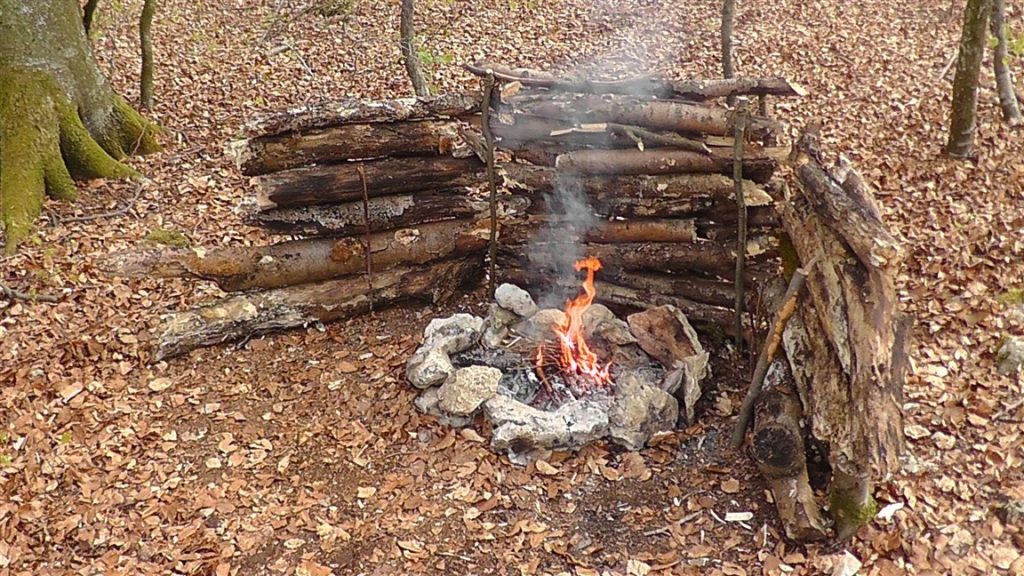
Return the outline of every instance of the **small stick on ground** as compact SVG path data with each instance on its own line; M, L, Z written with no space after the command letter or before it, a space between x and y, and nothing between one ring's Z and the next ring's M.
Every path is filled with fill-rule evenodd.
M490 125L490 110L493 90L495 85L495 77L493 71L488 70L483 85L483 96L481 106L481 118L482 130L485 141L485 149L488 181L490 193L489 198L490 219L489 258L489 268L488 289L489 295L495 292L497 248L497 212L496 207L497 185L497 178L495 169L494 148L494 137Z
M802 268L798 268L793 275L769 329L766 341L760 353L750 384L748 391L741 408L730 442L730 448L734 450L741 446L752 417L756 401L762 390L764 379L770 364L781 343L783 332L788 321L796 310L799 294L805 283L807 276L816 264L816 258Z
M143 184L139 183L136 188L135 194L124 206L112 211L89 215L72 217L62 219L56 218L56 224L63 224L77 222L83 222L108 218L114 218L125 214L134 207L137 201L141 196L145 188Z
M34 301L52 303L57 303L61 300L60 296L43 293L29 293L13 289L3 284L0 284L0 297L12 300L17 300Z
M737 231L737 245L735 283L735 344L738 350L742 347L743 339L744 281L745 256L747 239L747 211L743 188L743 155L746 136L746 127L748 98L744 97L738 97L736 103L734 118L735 131L733 179L734 179L738 218Z
M361 179L362 189L364 228L364 255L366 268L368 291L368 301L369 312L373 313L373 276L371 242L371 229L369 211L369 203L367 182L365 171L361 163L357 168Z

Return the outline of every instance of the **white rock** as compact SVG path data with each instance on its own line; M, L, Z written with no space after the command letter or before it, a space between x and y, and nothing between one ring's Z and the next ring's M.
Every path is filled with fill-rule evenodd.
M425 330L425 341L409 359L406 365L406 377L417 388L426 388L442 384L454 371L449 355L463 351L473 346L479 339L484 328L484 319L469 314L461 313L442 319L435 319L430 322Z
M553 335L553 328L564 323L566 319L566 315L563 311L556 309L541 309L530 317L518 323L512 327L512 331L517 334L533 340L540 340Z
M439 401L438 396L439 387L431 387L423 391L415 400L414 404L422 413L434 416L444 425L457 428L467 426L473 419L467 416L454 416L443 412L438 406Z
M438 391L438 407L446 413L458 416L467 416L473 414L482 404L496 395L499 382L502 376L501 371L496 368L484 366L471 366L456 370L444 383Z
M860 560L847 551L839 558L833 567L832 576L853 576L857 574L863 565Z
M513 284L507 283L503 283L495 289L495 301L503 308L511 311L524 318L531 316L538 311L538 307L529 293L525 290Z
M644 447L649 439L657 433L674 430L679 414L678 401L671 395L655 387L642 383L634 375L628 374L618 379L614 403L608 413L610 433L612 440L630 450L638 450Z
M1000 348L996 356L997 369L1002 375L1011 376L1016 375L1024 364L1024 338L1014 336L1007 339Z

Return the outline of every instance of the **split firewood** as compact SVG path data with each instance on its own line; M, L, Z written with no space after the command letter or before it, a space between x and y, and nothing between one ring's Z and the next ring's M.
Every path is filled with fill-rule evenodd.
M750 452L759 470L768 482L787 539L801 543L822 540L827 534L823 518L809 481L803 436L800 423L803 418L801 404L787 360L777 358L771 364L766 374L763 390L758 398L753 439Z
M367 204L368 219L364 217L362 200L344 203L280 208L255 212L246 216L248 223L261 227L273 233L291 235L344 237L363 233L367 223L374 232L414 226L428 223L469 217L486 209L486 203L469 197L467 189L454 189L369 198ZM528 199L522 198L522 204L528 203Z
M673 81L658 75L652 75L609 81L600 81L568 77L560 78L552 74L523 68L511 68L490 62L482 61L465 67L474 74L480 76L491 70L501 81L518 82L522 85L560 91L599 94L646 95L664 98L676 97L694 100L704 100L739 95L803 96L807 94L804 87L781 78L732 78L720 80L695 80Z
M257 177L257 204L262 211L277 208L361 201L363 189L359 166L364 168L369 198L428 190L445 189L478 184L483 181L483 165L476 157L458 158L442 157L430 157L391 158L359 163L349 163L292 169Z
M260 136L230 143L228 151L243 174L253 176L316 164L333 163L349 160L401 156L426 156L450 153L458 141L458 122L450 120L422 120L397 123L346 124L266 136Z
M706 173L733 174L733 158L731 153L717 152L708 155L682 150L660 149L642 151L634 149L628 150L581 150L568 152L558 156L555 165L560 172L585 174L612 174L621 175ZM743 158L743 178L763 183L768 181L778 166L778 160L770 156Z
M475 94L443 94L427 98L404 98L388 100L367 100L351 99L291 108L287 112L260 118L248 124L244 130L245 135L258 137L310 130L346 124L398 122L411 120L456 118L478 113L480 108L479 96Z
M217 248L179 248L115 254L102 263L103 268L114 275L137 277L194 277L214 281L227 292L291 286L362 273L366 268L366 256L362 237L301 239L263 247ZM471 221L451 221L428 224L418 227L371 234L369 238L370 252L375 270L381 271L392 267L426 263L448 257L479 252L487 246L488 226L485 220Z
M417 267L401 267L375 273L370 286L362 275L229 297L210 305L174 314L164 321L156 340L154 362L182 354L200 347L238 340L273 331L304 326L316 322L327 322L367 313L372 300L378 308L405 300L421 300L436 304L451 297L461 287L478 278L482 264L481 257L473 257L443 261Z
M649 130L659 130L717 136L731 136L731 119L729 109L673 100L653 100L648 98L616 95L601 95L545 94L514 96L508 106L514 114L525 114L574 123L600 123L604 122L643 127ZM759 141L775 141L782 132L781 125L777 121L760 116L751 116L749 130L752 138Z

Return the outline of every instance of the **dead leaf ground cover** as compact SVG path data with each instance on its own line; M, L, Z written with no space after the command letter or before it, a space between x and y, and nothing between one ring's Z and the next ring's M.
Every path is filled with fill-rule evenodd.
M815 116L824 119L828 147L851 155L877 187L886 218L909 245L900 297L919 320L906 401L910 454L905 472L879 487L878 498L904 507L867 528L848 547L793 548L780 542L769 503L748 462L718 457L718 442L742 385L735 373L719 370L706 424L674 435L637 455L596 447L523 470L486 449L487 433L454 432L415 412L400 369L431 314L478 307L484 294L470 294L440 310L400 308L350 322L205 350L163 364L145 364L147 333L161 313L215 297L217 288L176 282L125 281L103 277L92 266L98 256L144 243L155 230L179 231L196 244L245 244L267 240L241 223L239 206L249 186L224 157L222 148L254 114L321 99L407 95L409 90L399 61L396 2L357 0L348 13L327 18L309 15L285 23L272 2L166 0L156 20L157 117L170 131L168 151L132 162L151 178L143 184L100 182L85 184L81 202L49 205L35 244L0 262L0 281L15 288L64 294L62 303L0 302L0 573L429 574L813 574L828 573L845 549L865 562L864 574L983 574L1024 572L1024 534L994 517L991 506L1024 496L1022 420L1022 385L993 371L993 355L1004 335L1024 333L1024 324L997 301L1000 295L1024 284L1024 146L1020 135L1000 126L991 77L986 73L976 162L956 163L940 159L950 82L936 77L954 49L961 3L810 0L741 4L737 18L739 67L744 73L781 74L804 84L812 94L799 102L778 102L774 113L796 126ZM449 91L471 82L454 64L484 56L517 65L596 70L657 69L679 77L716 77L718 5L708 1L420 1L421 39L430 51L436 88ZM105 4L93 45L120 92L136 98L138 0ZM73 219L115 209L139 196L123 216L83 221Z

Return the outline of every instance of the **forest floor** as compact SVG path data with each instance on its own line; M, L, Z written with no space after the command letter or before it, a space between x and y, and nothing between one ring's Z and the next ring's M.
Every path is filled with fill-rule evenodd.
M976 161L955 163L941 158L951 89L939 73L955 50L963 1L802 0L740 4L737 23L739 69L743 74L783 75L808 87L807 98L777 103L774 113L794 126L822 117L828 152L850 155L877 189L885 218L908 246L899 296L918 321L906 401L908 454L906 470L879 485L876 496L893 513L872 522L849 544L799 547L783 543L762 482L745 459L719 456L717 434L743 393L743 377L723 372L705 424L674 434L636 455L601 446L554 457L552 469L518 468L487 450L486 433L455 432L416 412L401 367L434 314L479 307L483 293L469 294L440 309L398 308L350 321L203 350L166 362L147 364L148 335L161 314L213 299L217 288L178 281L128 281L103 277L93 265L104 254L145 245L153 231L180 230L196 245L266 243L263 233L241 223L240 201L253 191L221 151L248 118L296 104L347 97L392 97L410 94L397 49L398 2L381 0L337 0L344 15L286 17L272 8L289 2L164 0L155 23L157 118L169 131L166 152L132 161L150 179L141 187L125 182L88 182L76 204L49 203L37 236L14 257L0 258L0 282L19 289L63 294L60 304L0 301L0 575L13 574L483 574L830 574L848 553L865 563L860 574L1023 574L1022 528L1003 525L991 508L1009 500L1024 500L1024 388L993 370L994 353L1007 334L1024 335L1023 316L999 303L1003 294L1024 287L1024 138L1001 125L990 72L984 73ZM671 0L420 0L418 22L439 91L478 86L457 65L485 56L498 62L554 69L662 71L676 77L717 77L719 2ZM94 48L119 92L137 98L137 0L103 3ZM68 220L109 211L132 202L124 215L81 221ZM745 524L719 520L738 510L755 513Z

